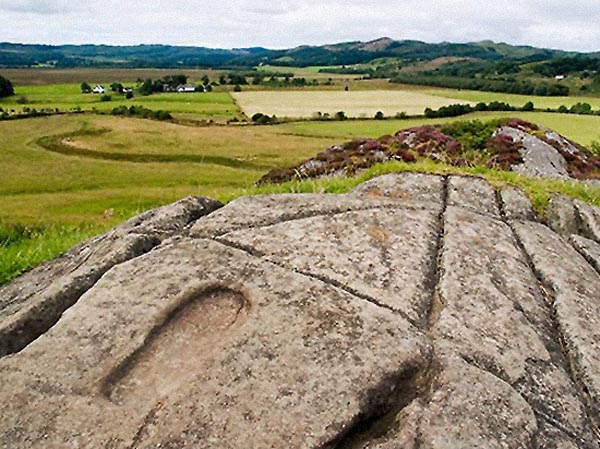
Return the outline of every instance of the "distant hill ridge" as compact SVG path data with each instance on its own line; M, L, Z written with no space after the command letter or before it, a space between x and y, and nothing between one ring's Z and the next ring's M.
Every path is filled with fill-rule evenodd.
M328 65L345 65L365 63L380 58L397 58L404 61L428 61L443 57L462 57L493 61L510 60L522 63L547 60L568 56L595 57L599 55L538 48L529 46L517 46L489 41L466 43L430 43L414 40L394 40L387 36L367 42L356 41L318 46L301 46L289 49L275 50L259 47L227 49L218 49L191 46L153 45L114 46L106 45L51 45L8 43L0 43L0 67L32 67L43 66L68 68L73 67L141 67L189 68L194 67L229 68L237 67L246 68L264 64L295 66Z

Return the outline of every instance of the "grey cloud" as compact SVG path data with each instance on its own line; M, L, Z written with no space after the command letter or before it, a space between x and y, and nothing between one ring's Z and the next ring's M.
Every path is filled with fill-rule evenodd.
M256 14L272 16L276 16L290 13L299 10L300 6L298 2L294 1L278 0L280 1L258 2L251 4L251 6L244 8L245 11Z
M65 13L74 8L79 10L79 7L75 5L69 5L69 1L51 0L3 0L0 4L0 11L12 13L38 14L41 15L53 15Z
M448 41L464 42L488 39L510 43L579 50L600 50L600 33L595 25L600 22L600 2L596 0L353 0L205 0L201 3L196 0L128 0L99 0L87 4L73 0L0 0L3 24L0 28L0 40L57 44L87 42L113 44L158 43L197 45L226 48L258 45L273 48L285 48L304 44L315 45L350 40L370 40L385 35L398 39L417 39L432 42ZM51 23L38 24L42 14L53 14Z

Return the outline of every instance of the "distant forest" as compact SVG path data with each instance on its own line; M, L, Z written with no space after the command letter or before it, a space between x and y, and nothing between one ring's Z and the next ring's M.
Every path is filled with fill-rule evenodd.
M298 67L321 66L323 72L348 74L371 79L388 79L392 82L532 95L563 96L576 91L588 93L600 93L600 54L569 52L485 41L473 43L438 43L434 44L411 40L397 41L386 37L368 42L350 42L319 46L303 46L282 50L272 50L264 48L217 49L162 45L112 46L100 45L67 45L59 46L0 43L0 68L38 67L63 68L98 67L143 68L209 68L223 70L253 72L249 76L259 77L257 70L260 66Z
M396 41L386 38L369 42L352 42L321 46L305 46L284 50L271 50L260 47L228 50L164 45L113 46L99 45L67 45L59 46L0 43L0 67L24 67L47 66L66 68L80 67L193 68L221 68L240 67L247 68L262 64L302 67L320 65L348 65L365 63L382 58L396 58L405 61L433 60L442 57L459 57L495 61L511 59L521 62L541 61L565 55L565 52L527 47L518 47L486 42L465 44L442 43L433 44L417 41Z

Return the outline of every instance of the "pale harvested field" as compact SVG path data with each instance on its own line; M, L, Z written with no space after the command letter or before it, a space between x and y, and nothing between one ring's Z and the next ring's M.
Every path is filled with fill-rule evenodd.
M434 96L413 91L385 90L373 91L261 91L233 93L236 102L246 115L251 116L258 112L279 117L300 118L313 117L319 112L332 115L341 110L349 117L373 117L379 110L387 116L392 116L402 111L410 115L423 114L424 109L428 107L434 109L444 106L457 103L469 103L464 100Z

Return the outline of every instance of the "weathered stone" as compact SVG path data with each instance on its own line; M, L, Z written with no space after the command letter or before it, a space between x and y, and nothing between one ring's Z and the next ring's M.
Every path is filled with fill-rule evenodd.
M565 238L573 234L577 234L579 232L580 226L578 222L579 219L572 199L562 195L553 195L548 204L546 211L546 221L548 226L555 232Z
M437 203L442 204L444 195L444 178L440 176L415 173L405 173L401 174L391 174L382 176L366 182L354 189L350 194L360 195L366 197L380 197L391 198L405 201L433 203Z
M499 217L500 215L496 198L496 193L492 186L484 180L480 178L474 178L453 176L449 178L448 189L448 206L457 206L471 209L481 214L495 216Z
M494 375L469 364L459 358L452 357L444 360L441 374L437 379L437 388L432 394L422 416L420 427L421 443L420 447L441 448L511 448L526 447L537 430L536 419L531 409L522 397L509 385Z
M569 361L576 371L576 377L585 389L596 427L600 416L600 364L600 276L586 261L583 257L562 239L543 225L531 222L517 222L514 226L519 238L530 257L537 271L552 293L551 301L555 311L560 340L564 341Z
M278 263L315 277L328 280L362 296L366 299L404 314L414 323L425 321L431 300L431 287L439 233L436 210L385 209L343 213L333 216L317 217L280 224L262 228L240 231L224 235L222 240Z
M187 225L205 211L200 208L189 215L177 206L163 210L174 220L155 212L127 224L77 250L39 270L39 279L25 276L2 287L2 292L20 291L24 301L1 299L0 328L7 329L15 315L46 318L41 309L29 309L29 304L63 301L62 284L77 286L82 291L19 351L0 360L0 449L85 447L91 449L222 448L407 449L430 448L597 448L600 376L600 275L591 267L598 244L575 234L570 243L536 221L524 193L511 188L499 194L483 179L404 174L376 178L343 195L269 195L240 199ZM576 231L590 229L575 223L589 211L569 200ZM78 283L88 272L96 278ZM563 231L565 214L557 214Z
M20 350L52 326L66 309L75 303L84 292L93 286L98 279L112 267L125 261L143 254L159 244L162 240L182 231L185 226L196 219L217 209L221 204L213 200L196 197L189 197L171 205L152 210L133 218L105 234L90 240L72 249L53 261L46 263L22 276L13 282L0 288L0 357Z
M568 377L558 341L553 337L553 327L540 293L535 288L536 280L514 238L508 225L492 217L485 217L467 210L449 207L444 217L445 233L441 263L440 300L443 305L432 331L434 342L455 353L463 360L492 374L516 390L527 403L539 423L545 422L545 429L550 429L560 422L559 433L564 432L565 436L578 435L583 448L590 444L593 440L576 387ZM485 445L492 447L494 443L490 441Z
M579 218L580 228L580 233L591 239L595 240L596 242L600 243L600 208L591 205L579 200L572 200Z
M78 445L86 447L201 447L205 448L292 447L321 447L338 436L348 425L386 405L392 392L429 365L429 345L421 333L401 317L326 284L263 262L242 252L214 242L183 239L112 269L49 331L16 356L3 359L0 364L3 411L0 421L0 447L59 448Z
M596 270L600 274L600 244L595 241L586 238L581 236L576 235L572 235L569 239L571 243L585 258Z
M500 194L504 216L509 220L530 220L532 221L536 219L532 206L531 201L524 191L520 189L512 187L501 188Z
M510 136L516 142L521 143L523 147L520 151L524 161L522 164L512 165L511 170L524 175L552 178L568 178L567 163L565 159L554 147L535 136L527 132L511 127L506 126L499 129L497 133Z
M387 206L393 206L397 203L393 199L369 198L364 198L348 195L289 194L280 195L261 195L236 199L223 208L197 221L193 226L190 232L191 236L198 238L207 237L211 238L241 229L269 226L270 225L315 216L339 213L355 210L370 209Z

